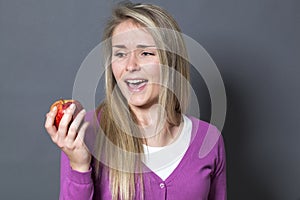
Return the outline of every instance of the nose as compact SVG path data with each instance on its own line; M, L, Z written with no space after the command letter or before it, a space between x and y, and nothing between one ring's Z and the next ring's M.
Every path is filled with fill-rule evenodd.
M139 71L140 69L140 67L137 61L138 61L134 51L133 51L131 52L130 52L127 63L126 67L126 71L133 72L135 71Z

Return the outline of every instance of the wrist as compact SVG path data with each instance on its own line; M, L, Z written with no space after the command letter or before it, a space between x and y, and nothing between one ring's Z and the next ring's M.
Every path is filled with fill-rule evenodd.
M78 164L70 162L70 167L71 165L72 170L80 172L88 172L90 170L90 166L89 162L88 164Z

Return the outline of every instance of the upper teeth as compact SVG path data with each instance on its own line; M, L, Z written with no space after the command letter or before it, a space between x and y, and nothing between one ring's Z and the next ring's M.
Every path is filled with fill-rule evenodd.
M136 84L144 82L146 82L146 80L127 80L128 83L132 84Z

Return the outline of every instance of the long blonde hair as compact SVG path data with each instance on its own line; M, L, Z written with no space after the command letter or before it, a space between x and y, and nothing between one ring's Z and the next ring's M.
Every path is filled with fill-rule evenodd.
M184 42L180 33L180 29L175 20L164 10L157 6L146 4L135 4L128 2L118 4L113 11L112 15L104 31L103 40L105 42L106 76L106 97L104 102L98 107L96 115L101 112L100 126L108 140L104 143L97 138L96 145L98 147L97 158L104 158L106 163L109 167L109 177L111 193L114 200L119 199L123 200L132 199L136 196L136 184L139 185L141 193L143 192L142 161L143 149L141 136L139 128L135 125L136 118L129 108L126 100L122 94L113 75L111 67L111 44L111 39L114 29L121 23L129 19L133 21L142 27L149 28L149 31L158 47L158 52L161 65L166 66L181 75L179 76L168 70L162 70L162 85L158 100L158 104L165 108L166 118L166 124L173 126L177 126L180 124L182 115L186 108L189 94L188 86L186 81L189 81L189 64L187 60L187 54ZM95 169L98 175L99 169L100 161L97 161ZM164 31L158 31L152 28L158 28ZM180 52L180 57L177 53ZM163 30L170 30L171 32Z

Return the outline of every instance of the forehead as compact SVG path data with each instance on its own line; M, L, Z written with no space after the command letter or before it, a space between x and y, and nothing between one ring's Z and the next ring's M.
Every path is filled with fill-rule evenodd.
M131 20L127 20L117 25L113 32L112 37L112 44L125 44L123 45L141 44L145 43L146 44L155 44L152 36L145 28Z

